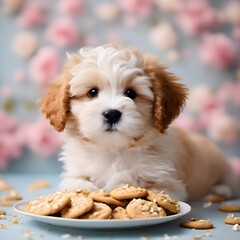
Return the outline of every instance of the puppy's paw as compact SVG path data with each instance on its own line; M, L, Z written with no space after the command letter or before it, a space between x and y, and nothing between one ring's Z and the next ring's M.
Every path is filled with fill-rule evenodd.
M64 178L60 184L59 187L60 190L63 190L75 188L81 188L88 189L92 191L96 191L98 188L91 182L83 179L75 178Z
M223 185L217 185L212 188L211 192L215 194L229 198L231 198L233 195L231 188L229 186L225 185L221 184Z

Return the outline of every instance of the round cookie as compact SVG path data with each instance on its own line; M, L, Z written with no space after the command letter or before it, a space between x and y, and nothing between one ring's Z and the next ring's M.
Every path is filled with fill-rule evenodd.
M236 224L240 224L240 217L235 217L234 214L228 214L228 216L224 219L224 223L227 224L235 225Z
M24 207L24 211L34 214L47 216L48 215L52 215L58 212L64 208L65 206L69 204L71 200L70 200L69 196L68 196L62 192L56 192L58 193L51 194L47 196L42 196L32 200L27 203Z
M218 208L219 211L228 212L240 212L240 205L228 204L224 205L220 205Z
M89 194L89 198L90 196L94 201L99 202L106 203L107 205L118 206L124 207L127 205L124 202L117 200L110 196L110 194L100 191L101 192L93 192Z
M82 194L83 195L70 196L71 201L70 204L69 204L62 209L60 213L62 218L77 218L82 215L86 213L91 210L94 206L94 204L92 198Z
M77 188L72 188L74 189L69 189L62 191L67 194L71 197L71 196L84 195L88 196L90 193L91 192L87 189Z
M111 197L112 197L118 200L125 200L129 199L145 197L147 194L147 190L143 188L138 187L128 184L124 185L124 186L113 189L110 193Z
M107 205L103 203L99 203L95 202L94 205L93 209L89 212L85 214L80 217L82 219L108 219L110 218L112 213L112 209Z
M148 193L146 198L151 201L155 202L161 207L173 213L179 213L180 209L180 207L179 203L175 200L172 199L166 194L164 192L156 193L152 191L148 190Z
M117 207L113 210L112 215L112 219L129 219L128 215L127 214L126 209L121 207Z
M165 217L166 215L166 213L163 208L159 207L156 203L152 202L142 199L133 199L127 206L126 208L127 214L131 219L140 218L144 218L161 217Z
M198 229L210 229L214 227L212 222L210 220L206 220L194 218L192 218L189 220L181 223L180 226L187 228Z

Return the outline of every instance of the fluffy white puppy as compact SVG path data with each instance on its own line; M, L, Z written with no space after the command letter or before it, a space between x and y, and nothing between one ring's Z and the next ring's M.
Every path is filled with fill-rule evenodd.
M57 131L63 131L64 139L63 151L60 159L63 163L64 170L61 188L85 187L92 190L101 189L108 191L118 186L128 183L158 191L164 190L173 197L179 200L197 199L212 191L232 197L240 193L237 182L230 166L216 146L203 137L195 134L185 132L180 129L173 127L168 128L169 124L179 115L185 103L187 90L179 81L178 77L170 73L152 56L144 55L134 48L111 44L94 48L90 47L83 48L76 54L69 55L63 72L56 81L51 84L46 94L41 100L41 107L44 114Z

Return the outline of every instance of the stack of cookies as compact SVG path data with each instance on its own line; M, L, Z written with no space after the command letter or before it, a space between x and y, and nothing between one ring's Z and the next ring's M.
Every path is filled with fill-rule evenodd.
M47 216L55 216L64 218L85 219L132 219L141 218L164 217L168 215L176 214L180 212L180 206L178 202L172 199L166 194L164 192L156 193L155 192L128 184L114 189L109 194L103 191L91 192L85 189L77 189L67 190L49 195L39 197L30 201L24 206L24 210L29 213Z

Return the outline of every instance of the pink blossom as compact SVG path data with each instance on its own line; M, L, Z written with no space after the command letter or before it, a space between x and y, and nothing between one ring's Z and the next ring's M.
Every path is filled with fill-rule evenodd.
M235 144L238 138L239 134L239 125L237 119L231 116L224 114L215 117L210 123L207 130L208 135L214 140L219 142L223 142L229 144Z
M176 12L180 10L181 9L182 1L183 0L155 0L156 3L159 7L161 11L170 12Z
M232 31L232 35L234 39L239 40L240 40L240 26L235 26Z
M101 3L103 4L99 4L96 9L96 12L100 20L107 22L111 22L115 21L118 17L119 13L119 8L113 3Z
M129 16L125 16L123 22L124 20L124 25L128 27L129 28L137 27L135 26L137 25L139 21L138 17L131 15L127 15Z
M19 138L17 136L18 129L17 128L17 121L12 117L8 115L4 112L0 110L0 123L1 121L0 128L0 169L2 169L6 168L8 164L11 159L19 157L21 155L24 142Z
M150 34L150 39L153 44L157 47L164 50L168 49L172 49L175 47L176 47L178 39L173 27L169 23L165 22L162 22L158 24L153 28L151 29Z
M204 105L202 107L199 117L199 123L201 127L201 128L205 128L209 126L213 120L214 121L217 118L221 117L224 113L225 115L225 109L221 102L216 98L214 98L208 101L205 101Z
M237 176L240 176L240 158L235 156L236 157L231 157L230 159L230 163L232 166L234 171Z
M33 79L40 87L45 88L49 82L55 78L59 70L60 64L58 53L55 48L47 47L42 47L34 57L32 60L31 64L30 69L31 76Z
M84 2L81 0L60 0L58 6L59 11L63 13L65 13L71 15L76 15L83 11L84 6Z
M199 125L197 120L191 116L187 115L183 115L179 116L174 122L174 126L175 125L184 129L188 131L197 132L199 129Z
M46 34L46 38L55 45L59 47L65 47L70 46L72 47L77 45L79 41L80 34L79 30L74 24L72 20L68 18L64 18L62 19L58 19L51 23L47 30Z
M0 111L0 134L4 132L12 132L16 127L17 123L16 119L15 119L12 117L8 115L7 114L7 113L1 110Z
M223 11L223 14L227 22L229 22L231 24L236 25L236 26L240 24L240 2L237 0L233 1L226 1L228 2L226 6Z
M237 83L228 81L227 82L226 81L220 89L219 88L218 95L219 99L221 99L223 101L228 101L234 104L238 107L240 106L240 84L238 81Z
M42 25L46 22L46 10L44 5L39 1L27 1L22 12L21 13L19 20L18 18L18 23L23 26L26 27L32 27Z
M221 34L208 34L204 36L202 45L200 51L200 55L201 59L204 63L209 65L217 69L225 69L236 63L237 57L237 50L235 45L233 41L225 35L220 33Z
M20 156L21 154L21 147L15 139L14 134L6 133L1 133L0 136L0 169L3 169L7 167L9 160Z
M191 90L189 96L187 103L187 107L193 112L199 112L203 110L203 108L213 101L214 101L215 97L213 92L212 91L207 85L202 85L204 86L199 86Z
M51 156L56 153L59 149L61 144L60 137L59 133L56 132L46 120L42 119L38 121L29 125L28 127L27 134L27 145L33 153L41 157L46 158Z
M178 21L177 21L184 31L188 34L192 36L193 36L197 35L210 28L216 25L217 21L217 14L213 7L210 6L206 0L194 0L192 1L183 1L179 12Z
M154 5L154 1L152 0L119 0L119 5L122 10L129 14L141 17L145 17L150 15L153 9Z
M222 101L223 102L225 102L231 100L233 95L235 94L235 83L231 81L226 81L220 88L217 93L217 95L218 99Z

